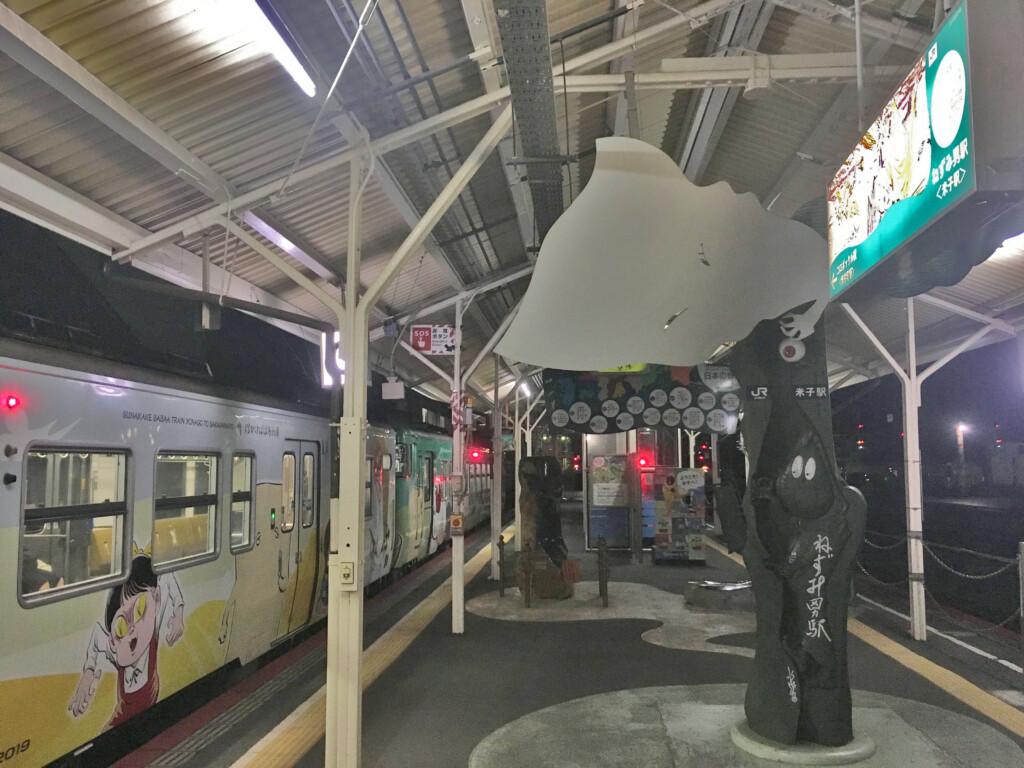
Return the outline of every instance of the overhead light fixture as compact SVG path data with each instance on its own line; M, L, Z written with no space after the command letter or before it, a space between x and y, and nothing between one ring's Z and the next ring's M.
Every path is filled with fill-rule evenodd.
M528 383L524 381L521 385L520 388L524 395L528 397L532 394Z
M1024 255L1024 231L1022 233L1013 237L1006 239L999 248L994 251L988 259L995 261L1003 260Z
M290 75L308 97L313 97L316 92L315 84L284 39L256 0L192 0L193 11L202 19L203 25L224 32L224 36L240 35L266 53L272 54Z
M345 361L342 355L340 332L335 331L333 335L333 343L328 345L326 333L321 333L320 351L321 363L322 387L332 387L334 380L333 372L337 371L341 373L340 383L343 387L345 383ZM332 365L328 368L328 361L332 355L332 351L334 360Z

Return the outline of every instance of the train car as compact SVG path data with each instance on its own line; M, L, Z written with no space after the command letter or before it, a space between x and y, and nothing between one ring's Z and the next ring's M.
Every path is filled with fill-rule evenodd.
M0 611L4 617L0 650L0 755L5 766L41 766L85 744L109 729L131 728L131 717L229 662L247 663L322 618L326 611L326 549L329 510L330 430L325 415L223 397L188 382L139 370L111 372L112 365L75 357L4 341L4 349L27 353L0 358L0 436L3 485L0 494ZM367 435L366 581L377 581L391 572L395 541L394 430L373 427Z
M402 512L397 533L397 553L395 563L396 572L401 573L438 551L448 538L451 507L452 437L445 435L400 426L396 436L398 463L396 478L396 491Z
M23 275L25 287L0 284L0 637L0 764L19 768L45 765L104 736L115 740L133 727L133 716L227 664L248 663L321 621L326 613L329 498L336 460L317 348L243 313L224 310L218 331L196 331L193 301L150 291L142 281L111 282L105 256L0 212L4 234L0 254L9 273ZM404 401L383 401L370 389L371 425L366 432L365 585L375 590L439 549L449 536L451 437L426 425L443 425L446 406L410 392ZM395 482L400 446L411 468Z

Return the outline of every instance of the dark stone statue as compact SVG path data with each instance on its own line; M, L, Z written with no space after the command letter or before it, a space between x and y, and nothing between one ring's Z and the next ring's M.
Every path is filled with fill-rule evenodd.
M550 457L525 457L520 460L519 475L521 486L520 504L523 550L517 559L515 568L516 580L521 592L526 592L526 553L530 553L532 569L532 595L541 598L566 599L574 594L573 584L565 578L562 566L568 558L568 550L562 535L559 511L562 489L561 469L557 460Z
M729 364L741 385L744 403L741 433L751 466L740 520L723 509L721 521L728 541L736 544L745 533L742 553L753 583L756 602L757 630L754 670L746 691L745 710L749 726L761 736L787 745L802 741L832 746L844 745L852 740L852 703L848 677L846 633L851 572L864 532L866 505L859 491L843 484L835 462L822 323L802 340L783 333L788 318L758 323L753 332L730 353Z

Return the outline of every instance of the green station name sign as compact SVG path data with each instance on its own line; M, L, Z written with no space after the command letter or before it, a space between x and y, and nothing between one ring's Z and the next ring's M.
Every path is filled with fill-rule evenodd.
M835 176L827 191L831 298L835 298L910 239L973 192L976 184L971 112L970 73L968 55L966 2L958 5Z

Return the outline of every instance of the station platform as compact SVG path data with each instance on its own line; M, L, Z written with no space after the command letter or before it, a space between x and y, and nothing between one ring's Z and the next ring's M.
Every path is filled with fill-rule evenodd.
M735 746L753 651L754 617L749 589L712 608L687 603L683 595L692 581L745 581L744 566L707 532L705 564L632 562L629 553L612 552L608 609L598 597L596 552L584 552L580 504L562 503L563 531L572 556L580 560L582 581L569 601L537 601L527 610L514 586L499 598L497 582L489 580L487 530L468 536L465 635L451 635L449 551L366 602L362 760L364 768L437 768L716 767L838 764L839 758L772 752L773 745ZM925 644L911 640L899 606L859 594L851 606L849 654L856 734L874 741L872 753L857 766L1024 768L1024 700L1020 667L1006 652L963 640L953 628L933 633ZM140 766L324 766L325 634L320 632L115 765L121 768Z

